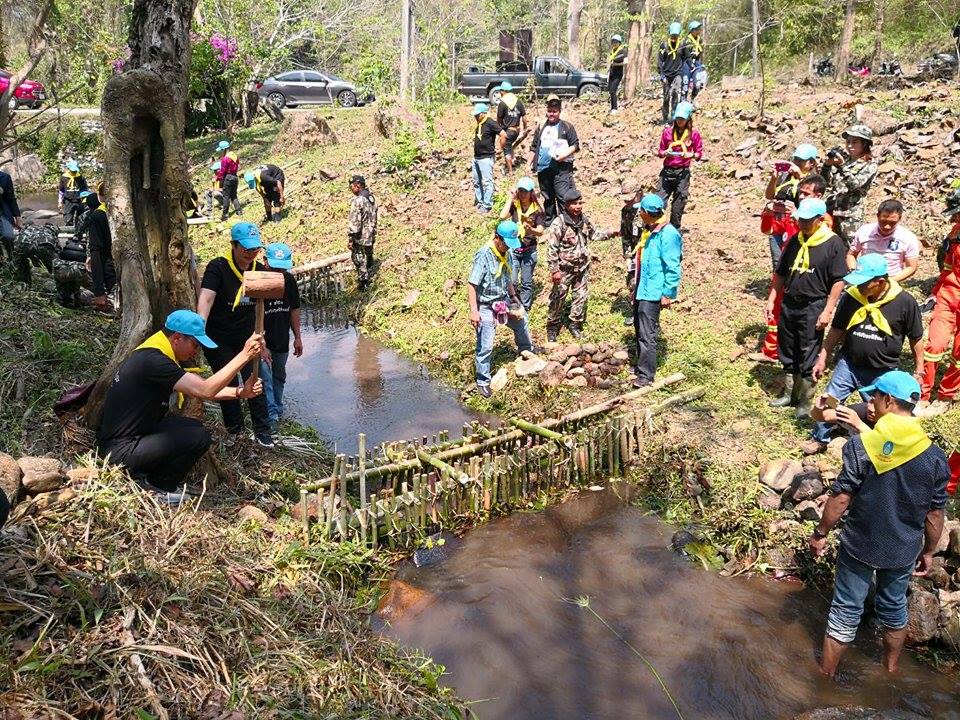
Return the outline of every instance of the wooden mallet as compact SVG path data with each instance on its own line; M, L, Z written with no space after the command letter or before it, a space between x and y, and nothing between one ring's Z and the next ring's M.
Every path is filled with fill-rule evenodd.
M285 291L285 281L283 273L266 271L248 271L243 274L243 296L256 300L256 310L255 333L264 334L264 300L283 299ZM259 378L260 361L258 357L254 362L252 375L254 382Z

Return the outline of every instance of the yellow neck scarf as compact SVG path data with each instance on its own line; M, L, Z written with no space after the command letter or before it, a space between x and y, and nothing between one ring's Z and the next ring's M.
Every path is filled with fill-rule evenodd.
M915 458L931 446L932 442L923 429L918 418L911 416L905 416L888 413L878 420L874 429L865 431L860 434L867 454L879 474L892 470Z
M786 188L791 188L792 194L796 195L796 190L799 185L799 179L791 176L782 184L776 186L774 194L779 194L780 191Z
M518 101L518 97L513 93L503 93L501 96L501 102L503 102L509 110L513 110L516 106Z
M97 209L106 212L108 211L107 205L105 202L101 202Z
M483 117L477 122L476 135L477 140L482 139L482 130L483 126L487 119L486 117Z
M869 318L877 328L888 335L892 336L893 332L887 320L880 311L881 307L896 298L902 290L901 286L894 280L889 280L890 285L885 295L881 298L872 302L867 299L856 286L852 286L846 291L862 305L853 314L846 329L849 330Z
M612 65L613 61L623 48L623 44L619 44L616 48L612 49L608 57L608 65Z
M76 191L78 184L78 180L82 175L78 172L67 171L64 176L67 180L65 189L68 191Z
M797 237L800 247L791 269L791 272L810 272L810 249L824 243L834 235L828 226L822 223L810 238L806 238L802 232L798 233Z
M533 216L539 208L535 202L531 201L527 210L524 211L519 200L515 200L514 205L517 217L518 233L522 240L525 236L525 227L523 221L525 218Z
M688 35L688 39L694 52L698 54L702 52L702 43L699 38L698 38L692 34Z
M677 136L677 131L674 125L672 129L672 141L668 147L669 150L679 149L680 152L689 152L690 125L688 124L679 138Z
M678 37L675 44L669 39L667 41L667 50L671 57L675 59L681 44L680 38Z
M510 269L505 254L501 254L497 248L493 240L488 242L488 246L499 263L495 277L498 278L502 275L504 270L510 271Z
M641 232L637 242L633 248L633 252L636 257L638 265L641 259L643 249L644 249L653 231L645 227Z
M231 250L220 256L226 259L229 267L235 276L240 282L240 287L238 290L232 306L234 310L239 304L243 295L243 275L239 270L234 261ZM257 263L255 260L251 267L251 270L257 270Z
M156 349L173 362L180 365L176 358L171 344L168 338L163 331L158 331L146 339L145 341L135 348L134 352L139 350L148 349ZM187 372L198 373L203 369L199 367L181 368ZM178 392L178 408L182 407L184 402L184 397L182 393Z

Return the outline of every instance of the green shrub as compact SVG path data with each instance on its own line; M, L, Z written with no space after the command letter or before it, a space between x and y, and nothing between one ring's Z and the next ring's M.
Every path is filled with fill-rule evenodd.
M71 117L63 117L59 123L49 125L35 132L28 131L21 134L19 143L21 151L27 153L35 153L39 155L47 169L45 180L51 181L56 179L60 173L61 157L80 157L86 155L94 155L99 157L102 151L102 133L89 133L84 130L79 120Z
M421 153L415 141L413 135L408 128L403 127L396 134L393 143L381 157L382 165L387 172L393 173L404 172L410 169Z

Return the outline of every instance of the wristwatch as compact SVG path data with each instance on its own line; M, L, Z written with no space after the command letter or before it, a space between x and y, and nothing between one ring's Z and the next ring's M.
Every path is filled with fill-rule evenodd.
M827 537L827 533L824 533L820 531L819 527L818 527L816 528L815 528L812 534L815 538L819 539L823 539Z

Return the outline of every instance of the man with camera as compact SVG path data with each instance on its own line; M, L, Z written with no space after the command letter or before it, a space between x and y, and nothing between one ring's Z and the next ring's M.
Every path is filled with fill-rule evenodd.
M827 182L827 206L835 221L835 230L848 246L852 243L855 234L864 221L864 201L878 170L877 164L873 161L872 152L873 132L867 125L855 124L843 132L842 136L846 143L844 148L837 147L828 151L821 173Z

